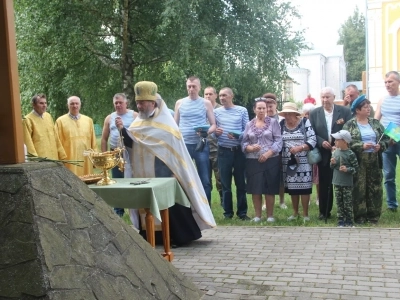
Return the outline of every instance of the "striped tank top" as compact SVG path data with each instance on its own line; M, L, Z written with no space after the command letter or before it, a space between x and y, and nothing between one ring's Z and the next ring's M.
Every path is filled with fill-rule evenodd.
M121 115L119 115L115 112L111 113L110 118L109 124L110 134L110 148L115 148L119 146L119 140L120 134L115 124L115 120L117 116L121 117L121 118L123 122L123 127L128 128L134 120L133 111L134 110L128 110L125 114Z
M400 95L394 96L387 95L383 100L381 106L381 112L382 116L381 121L382 125L386 128L389 123L392 122L399 126L400 126Z
M204 98L200 97L196 100L192 100L187 97L187 98L182 99L182 102L179 108L179 128L182 134L185 144L197 144L200 138L195 131L193 127L207 124L207 114L204 102Z

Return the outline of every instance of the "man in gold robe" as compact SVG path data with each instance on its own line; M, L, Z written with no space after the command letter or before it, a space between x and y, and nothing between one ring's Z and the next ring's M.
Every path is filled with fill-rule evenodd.
M38 94L33 97L31 101L33 109L32 112L25 116L23 123L24 142L28 153L35 156L58 160L66 159L66 155L58 136L54 128L54 123L50 114L46 112L47 106L46 96L43 94Z
M56 120L55 127L62 145L64 147L68 160L83 161L83 167L71 164L67 164L66 167L77 176L92 174L93 170L93 166L88 157L84 155L84 151L90 149L97 151L96 136L92 119L84 115L80 114L81 102L80 98L76 96L72 96L67 100L69 112Z

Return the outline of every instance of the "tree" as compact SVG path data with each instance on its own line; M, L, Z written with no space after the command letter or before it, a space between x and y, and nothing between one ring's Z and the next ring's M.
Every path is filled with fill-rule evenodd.
M50 100L50 108L55 117L65 112L65 103L68 96L75 94L83 99L83 111L101 121L107 111L112 111L111 98L113 94L122 90L132 101L134 97L133 85L140 80L152 80L158 84L160 92L171 106L180 97L185 95L185 79L191 75L200 76L203 85L232 86L237 92L237 98L245 104L254 96L258 96L266 91L277 92L281 89L281 83L287 76L285 66L296 63L295 59L305 46L302 32L291 29L291 19L299 17L296 10L289 4L278 0L228 0L66 0L16 0L15 4L22 98L25 104L36 91L45 92Z
M339 30L339 39L337 44L344 45L344 55L346 63L347 69L347 81L362 81L362 72L366 70L365 57L366 46L365 29L365 18L359 11L357 6L352 16L349 17L341 26Z

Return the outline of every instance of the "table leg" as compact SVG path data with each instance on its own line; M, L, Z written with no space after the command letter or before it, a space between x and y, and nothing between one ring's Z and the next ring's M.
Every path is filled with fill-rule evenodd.
M148 243L154 248L155 248L155 233L154 218L149 208L145 208L146 214L145 220L146 224L146 235Z
M170 238L169 219L169 213L168 209L167 209L159 211L161 215L162 221L162 230L164 249L165 253L162 253L162 256L171 262L173 260L174 256L173 252L171 252L170 245Z

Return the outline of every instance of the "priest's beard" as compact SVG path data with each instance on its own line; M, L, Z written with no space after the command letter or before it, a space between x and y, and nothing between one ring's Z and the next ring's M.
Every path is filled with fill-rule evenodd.
M150 116L152 112L140 111L138 112L139 118L144 119L148 119Z

